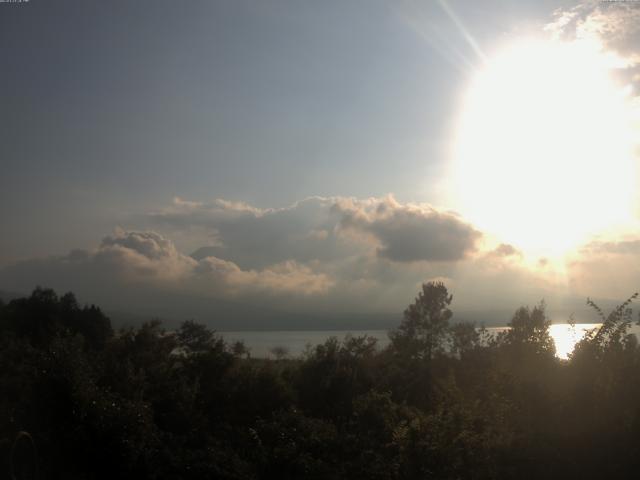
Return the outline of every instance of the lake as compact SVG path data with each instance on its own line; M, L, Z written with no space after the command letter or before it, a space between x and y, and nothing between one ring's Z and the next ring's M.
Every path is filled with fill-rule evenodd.
M228 341L242 340L250 350L253 357L262 358L270 358L274 356L271 351L274 347L283 347L287 352L289 357L296 357L302 354L308 345L314 346L321 343L333 336L342 339L348 334L355 336L367 335L378 339L378 347L384 347L389 343L388 330L330 330L328 331L252 331L230 332L218 332ZM550 333L555 342L556 354L559 358L566 359L573 350L574 346L584 335L590 329L597 328L602 324L577 324L573 327L565 322L551 325ZM487 327L488 331L495 334L509 327ZM640 327L633 325L629 331L640 335Z

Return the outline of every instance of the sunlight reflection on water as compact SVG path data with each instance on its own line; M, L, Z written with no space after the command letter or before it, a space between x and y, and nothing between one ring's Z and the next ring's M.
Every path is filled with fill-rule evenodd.
M303 353L307 344L312 345L321 344L332 335L342 340L346 334L350 333L355 336L369 335L378 339L378 347L385 347L389 342L387 330L353 330L351 331L268 331L220 332L227 341L243 340L250 349L252 356L258 358L273 357L272 351L273 347L285 347L289 357L297 357ZM578 341L582 339L587 331L598 327L602 324L576 324L572 326L565 323L558 323L550 326L550 334L555 343L557 357L566 360ZM504 331L507 327L487 327L488 333L495 334ZM640 336L640 327L632 326L630 332Z
M591 324L579 323L572 325L566 323L552 324L548 331L554 342L556 350L556 357L566 360L573 351L576 345L585 335L588 331L599 328L602 324ZM495 335L508 329L508 327L488 327L487 330L490 334Z
M556 349L556 357L563 359L567 359L570 353L572 353L576 344L583 338L588 331L600 327L601 324L577 324L573 325L565 324L553 324L550 328L550 334L554 341Z

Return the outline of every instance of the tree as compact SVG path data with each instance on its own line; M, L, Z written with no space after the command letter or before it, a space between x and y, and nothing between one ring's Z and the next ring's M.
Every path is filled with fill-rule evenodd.
M404 319L398 328L390 333L393 348L399 353L414 358L432 359L435 354L440 353L445 349L449 326L449 321L453 315L449 308L452 298L443 282L429 282L422 285L422 290L411 305L404 311Z
M217 347L221 348L221 339L217 337L214 332L209 329L206 325L200 324L192 320L187 320L182 323L177 333L177 337L180 344L186 351L187 353L194 354L206 352Z
M520 307L515 313L508 325L511 328L506 332L505 339L507 344L520 350L530 352L536 354L545 354L552 357L555 355L555 344L553 339L549 333L551 323L546 314L546 303L542 301L532 309L528 307Z
M481 337L480 333L476 328L475 324L468 322L456 323L451 328L451 349L452 353L460 358L464 357L472 350L480 345L481 341Z
M28 298L13 299L4 309L5 313L5 324L19 336L27 339L35 346L46 346L58 335L71 335L82 334L87 346L93 349L101 349L107 340L112 337L113 332L109 318L105 316L99 308L93 305L80 308L74 294L68 293L59 298L53 290L37 287Z
M289 350L287 347L283 346L274 346L274 347L270 349L270 353L274 356L276 360L282 360L286 358L289 354Z

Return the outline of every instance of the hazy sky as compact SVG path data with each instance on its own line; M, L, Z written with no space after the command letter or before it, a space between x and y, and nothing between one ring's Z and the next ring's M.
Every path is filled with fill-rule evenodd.
M196 200L222 198L279 208L311 195L378 196L393 193L402 200L434 202L458 94L468 80L468 68L457 56L474 63L476 56L436 1L408 3L370 0L357 2L199 1L32 1L28 3L0 5L1 68L0 91L2 110L2 219L7 233L1 238L2 261L42 254L63 253L71 246L88 247L130 214L169 203L174 196ZM493 41L521 24L549 17L550 9L541 2L451 2L479 40Z
M0 4L0 163L0 216L3 225L0 245L0 289L25 290L38 283L78 291L86 301L104 301L125 310L131 300L121 293L135 287L148 293L147 306L160 294L246 303L259 302L298 312L395 311L413 297L421 280L444 278L473 304L489 309L500 295L513 293L517 304L558 291L569 297L585 293L575 285L601 272L584 265L604 261L600 256L570 260L583 273L558 287L552 274L532 273L518 247L497 240L487 248L482 229L450 203L446 176L464 95L486 56L520 36L540 33L546 24L560 21L560 29L606 21L611 11L594 3L575 11L572 2L530 1L189 1L32 1ZM625 27L611 21L614 28L595 30L618 41ZM610 251L604 241L580 251ZM618 290L593 292L604 297L617 296ZM563 24L562 11L575 14Z

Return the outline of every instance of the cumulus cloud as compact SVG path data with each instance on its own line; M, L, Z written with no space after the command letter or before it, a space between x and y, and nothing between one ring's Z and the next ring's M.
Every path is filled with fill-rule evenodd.
M565 39L584 39L588 40L595 39L603 42L608 47L628 57L633 61L639 62L638 49L640 37L640 8L632 2L615 2L589 1L569 9L560 9L554 12L554 21L547 25L546 29L554 33L557 37Z
M336 200L331 198L311 197L281 209L261 209L239 202L231 202L219 199L209 203L187 202L178 199L169 207L147 215L146 219L153 228L163 229L170 234L196 228L207 230L210 241L193 252L193 257L197 259L212 255L234 262L243 268L261 269L273 264L293 260L304 263L312 261L330 261L336 258L344 258L357 253L360 248L338 235L335 228L339 220L331 213L331 207Z
M242 270L234 263L211 256L199 260L195 269L196 277L206 289L216 284L227 293L235 294L253 290L280 293L311 295L326 293L333 283L325 274L313 272L311 268L299 265L294 261L289 261L274 265L261 271L251 270Z
M509 244L482 251L482 234L455 214L428 205L401 203L392 197L363 199L336 197L312 197L280 209L260 209L247 204L220 200L208 203L176 200L169 206L143 217L149 229L120 229L106 236L94 250L75 250L67 255L24 261L0 270L0 288L16 291L28 291L37 284L77 292L82 299L123 311L139 306L138 311L208 320L232 317L252 329L267 315L274 323L287 311L291 319L309 327L312 317L316 329L328 318L353 318L358 315L384 315L392 322L412 300L423 281L446 278L456 297L456 305L461 308L501 306L509 309L538 300L553 288L521 265L522 254ZM216 240L191 253L172 242L174 235L187 235L195 230L208 232L206 238Z
M400 312L412 299L422 282L435 278L447 278L449 284L458 292L457 305L468 308L477 303L487 308L491 304L504 304L503 291L513 292L514 309L521 301L533 302L552 291L554 287L521 265L523 254L511 245L499 245L494 249L482 252L482 234L454 213L423 204L402 203L390 196L381 198L312 197L280 209L260 209L247 204L222 201L203 203L179 201L148 216L155 228L163 228L170 232L204 226L216 234L216 245L197 249L191 256L198 260L211 255L247 269L277 263L284 266L291 261L328 277L332 283L322 301L316 301L318 296L307 298L306 308L325 315L336 311L367 312Z
M150 260L157 260L177 257L179 255L171 241L154 232L127 232L120 228L117 228L114 234L103 238L100 250L116 250L120 249L134 252Z
M201 295L211 297L238 297L261 294L275 299L293 295L322 295L331 287L332 281L326 274L315 272L310 268L293 261L276 264L260 270L252 269L244 270L234 263L211 256L196 260L178 251L170 240L155 232L126 231L119 229L115 233L104 238L98 248L93 251L76 250L67 255L26 261L15 264L0 271L0 281L15 290L29 291L37 282L65 290L71 290L84 293L88 298L104 298L104 292L111 299L119 295L127 296L127 289L142 288L160 295L166 292Z
M635 2L622 2L590 1L569 9L559 9L554 14L554 20L546 26L546 30L550 32L557 38L568 40L578 40L596 42L606 51L612 53L612 66L618 67L618 72L625 81L631 84L640 85L640 9Z
M283 208L259 208L240 202L231 202L221 199L210 202L197 202L175 199L171 205L146 215L144 219L150 228L158 229L171 238L184 232L204 231L204 245L191 251L191 258L198 261L211 257L230 262L244 271L265 270L281 272L294 262L298 266L299 276L310 271L317 275L323 274L330 282L300 282L314 291L313 285L330 284L325 302L307 298L307 307L320 311L394 311L402 308L422 282L432 277L449 274L455 262L464 261L475 248L480 233L453 213L439 210L432 206L401 203L391 197L362 199L342 197L310 197Z
M453 213L440 211L428 205L401 204L390 196L383 199L373 199L363 202L345 198L335 203L334 210L341 215L340 226L347 229L354 229L371 235L379 245L377 251L379 256L393 261L402 262L424 261L449 262L461 260L476 249L476 243L481 236L480 232Z
M200 203L175 200L173 206L147 216L154 226L177 229L207 227L215 239L214 244L196 250L192 256L197 259L210 255L227 259L246 267L258 268L277 262L292 260L306 262L317 260L326 262L357 255L373 248L380 257L399 262L428 261L436 262L461 260L474 249L480 233L453 213L442 211L426 204L402 204L390 196L385 198L374 198L363 200L341 197L311 197L281 209L259 209L246 204L217 200L211 203Z
M193 260L179 253L171 241L154 232L127 232L118 228L114 234L105 237L97 250L91 253L87 252L83 260L87 263L91 263L97 268L101 267L108 271L120 273L123 278L134 279L140 276L145 277L151 277L155 280L179 279L195 267Z

